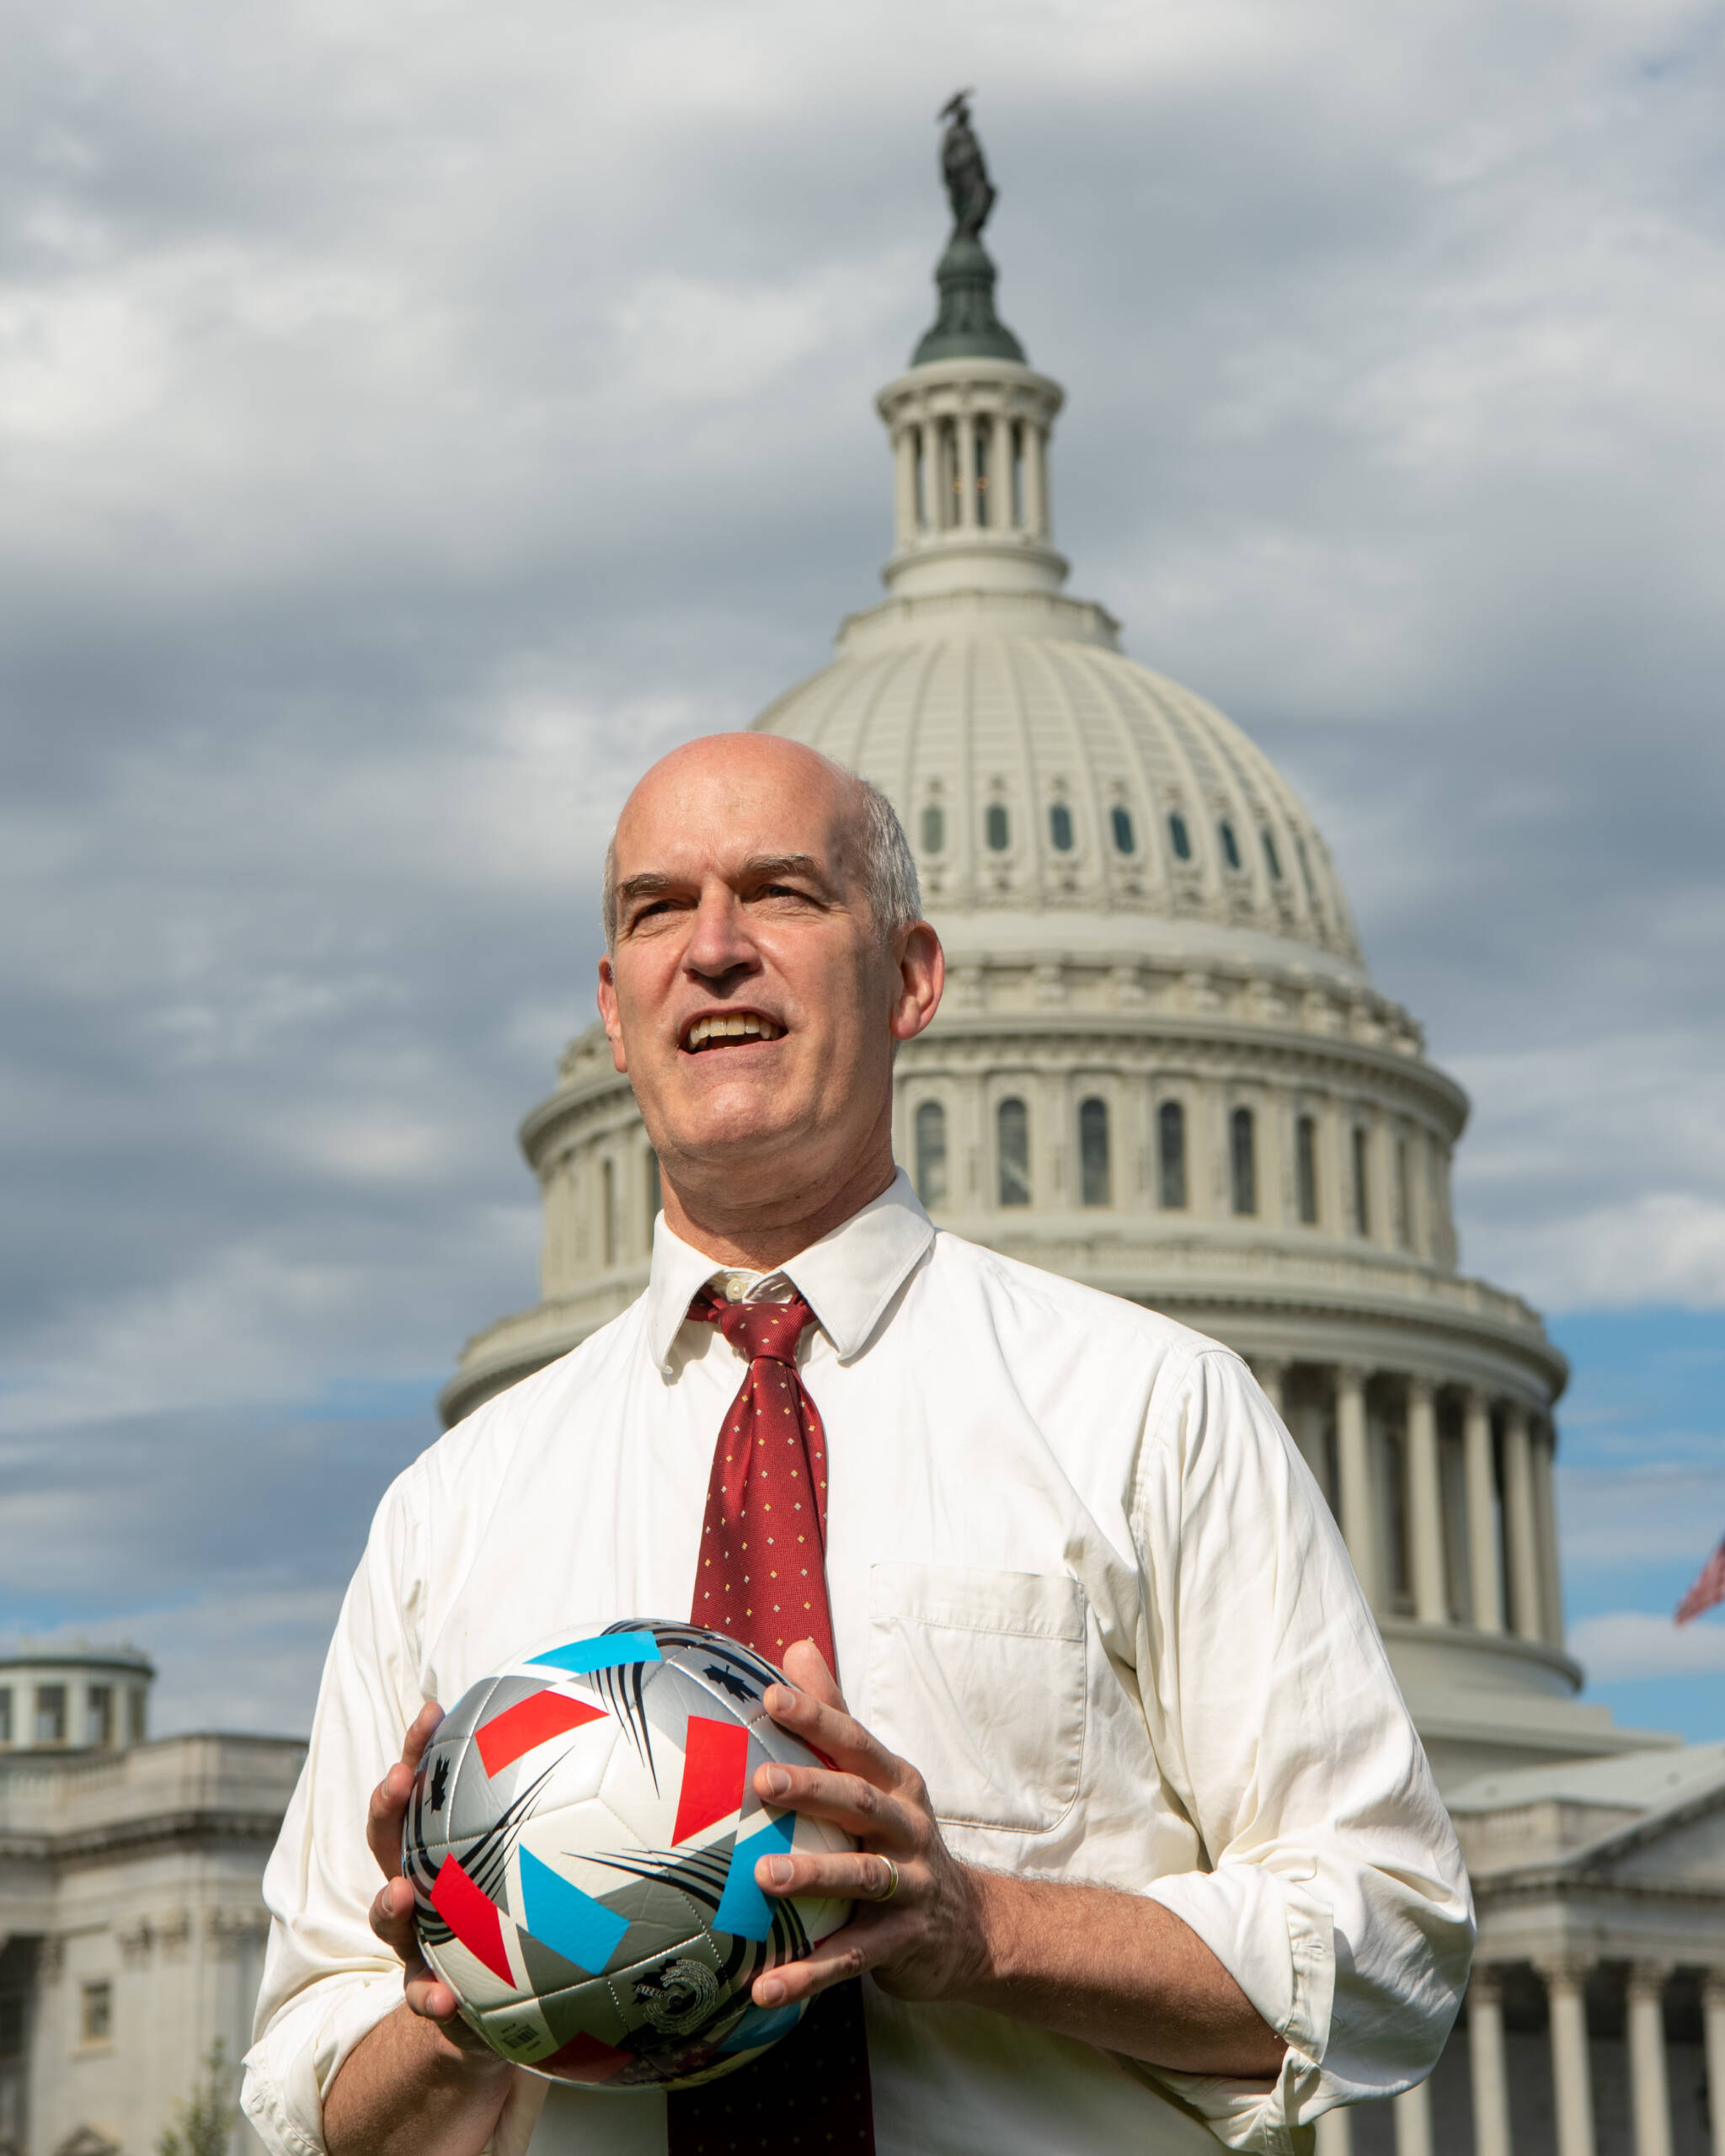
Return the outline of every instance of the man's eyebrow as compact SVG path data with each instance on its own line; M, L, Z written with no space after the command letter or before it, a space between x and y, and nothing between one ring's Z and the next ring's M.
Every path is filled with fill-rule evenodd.
M629 878L617 885L617 897L620 902L661 893L674 887L675 878L662 872L646 872Z
M788 875L800 875L817 883L825 889L830 887L826 873L814 857L805 853L751 857L742 863L742 873L748 877L766 880Z

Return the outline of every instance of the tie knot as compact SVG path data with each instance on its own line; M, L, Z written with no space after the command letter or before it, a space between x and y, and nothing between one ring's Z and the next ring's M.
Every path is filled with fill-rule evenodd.
M794 1367L800 1336L813 1321L811 1307L798 1296L788 1301L725 1302L709 1297L704 1289L691 1306L691 1317L717 1324L724 1337L751 1362L767 1360Z

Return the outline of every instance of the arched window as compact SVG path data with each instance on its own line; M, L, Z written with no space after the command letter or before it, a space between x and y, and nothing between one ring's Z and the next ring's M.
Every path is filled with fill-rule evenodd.
M1368 1131L1362 1126L1354 1126L1352 1134L1353 1209L1355 1232L1363 1238L1370 1235L1370 1216L1369 1184L1370 1142Z
M948 1195L946 1111L939 1102L924 1100L916 1109L915 1119L915 1169L917 1193L923 1205L932 1209L945 1205Z
M1188 1203L1184 1114L1182 1104L1172 1100L1162 1103L1157 1116L1158 1155L1158 1202L1162 1209L1184 1209Z
M988 469L991 422L985 417L978 419L974 427L975 491L977 524L986 528L994 520L990 507Z
M1230 1160L1232 1211L1237 1215L1251 1215L1257 1212L1254 1118L1251 1108L1236 1108L1230 1118Z
M1399 1247L1407 1251L1413 1247L1413 1230L1408 1147L1406 1138L1397 1139L1394 1155L1395 1184L1394 1196L1396 1237Z
M1316 1225L1318 1219L1316 1129L1315 1119L1308 1114L1298 1117L1295 1127L1295 1156L1298 1217L1302 1225Z
M1218 825L1218 833L1226 865L1231 871L1238 873L1243 867L1238 845L1231 824L1223 819Z
M1055 802L1049 808L1049 830L1051 844L1055 850L1064 852L1071 851L1074 844L1073 822L1070 807L1063 802Z
M927 467L926 429L919 425L912 429L914 445L914 465L913 479L916 520L918 530L927 531L930 522L928 509L929 479Z
M1110 817L1114 842L1117 851L1124 856L1130 856L1135 851L1135 835L1130 810L1123 804L1116 804L1112 809Z
M1314 919L1322 921L1322 911L1304 838L1295 834L1295 851L1309 908Z
M613 1265L617 1259L615 1168L610 1159L601 1162L600 1200L601 1213L601 1240L604 1264L607 1267Z
M1193 851L1188 828L1183 815L1178 811L1170 812L1167 820L1168 835L1172 849L1176 859L1183 862L1191 861Z
M649 1148L645 1156L647 1200L646 1213L647 1241L650 1251L657 1216L663 1207L660 1169L656 1153Z
M985 811L985 825L986 841L990 849L997 851L1006 851L1010 841L1010 827L1007 809L1002 803L995 802L989 804Z
M1272 879L1277 882L1282 881L1282 870L1279 855L1272 833L1267 827L1261 830L1262 843L1266 864Z
M1088 1097L1081 1102L1079 1112L1079 1146L1081 1176L1081 1201L1084 1206L1108 1206L1111 1202L1111 1185L1108 1106L1101 1097Z
M923 851L931 856L943 851L944 842L944 814L943 807L937 803L930 803L925 806L921 813L921 837Z
M1028 1206L1031 1202L1028 1111L1024 1101L1013 1097L1001 1101L996 1111L999 1203L1003 1207Z

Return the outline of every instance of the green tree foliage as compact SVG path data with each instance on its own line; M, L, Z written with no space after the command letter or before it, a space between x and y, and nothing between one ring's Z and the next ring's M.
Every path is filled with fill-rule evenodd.
M163 2129L157 2142L157 2156L227 2156L232 2131L240 2114L233 2095L238 2072L227 2061L224 2042L218 2037L212 2045L190 2098L178 2105L179 2123Z

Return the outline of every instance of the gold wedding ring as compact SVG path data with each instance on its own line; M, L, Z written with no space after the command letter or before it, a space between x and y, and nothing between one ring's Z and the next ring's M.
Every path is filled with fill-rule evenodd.
M889 1880L884 1890L874 1897L880 1903L889 1902L896 1894L900 1882L898 1867L890 1858L883 1854L880 1860L886 1866Z

